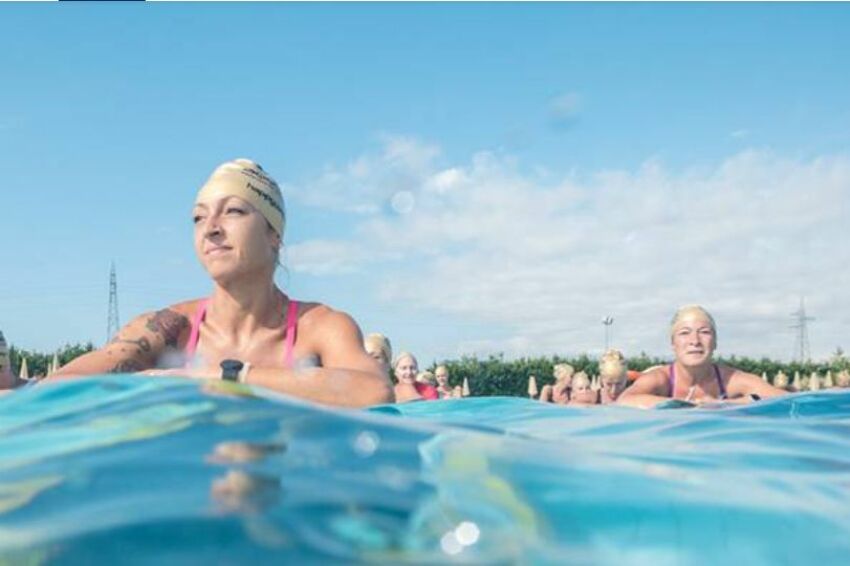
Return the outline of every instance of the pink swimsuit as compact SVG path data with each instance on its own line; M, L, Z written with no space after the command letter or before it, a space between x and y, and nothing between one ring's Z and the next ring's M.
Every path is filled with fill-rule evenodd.
M298 315L298 302L290 299L285 321L285 345L284 362L286 368L293 368L293 353L296 336L296 332ZM186 358L190 360L194 357L197 347L199 339L200 327L204 319L210 300L206 298L200 306L193 319L189 340L185 348Z

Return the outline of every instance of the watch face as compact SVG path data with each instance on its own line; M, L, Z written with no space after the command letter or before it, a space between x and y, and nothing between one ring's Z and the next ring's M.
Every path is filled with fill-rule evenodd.
M220 366L222 370L222 378L229 380L236 380L240 371L244 365L241 361L229 359L221 362Z

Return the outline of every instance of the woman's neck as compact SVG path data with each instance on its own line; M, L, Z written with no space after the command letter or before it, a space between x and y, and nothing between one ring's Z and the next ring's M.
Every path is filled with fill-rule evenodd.
M713 362L709 361L698 366L685 366L678 361L674 362L675 368L675 376L677 381L690 385L705 383L714 379L713 368Z
M258 280L254 282L241 281L238 285L216 285L210 301L207 322L222 332L240 335L250 334L261 328L281 326L284 308L288 301L286 296L278 290L273 281L265 280Z

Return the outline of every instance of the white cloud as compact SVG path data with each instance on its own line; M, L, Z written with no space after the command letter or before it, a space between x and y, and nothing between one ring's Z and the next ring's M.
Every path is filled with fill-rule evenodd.
M307 242L290 251L297 268L317 273L352 271L369 262L404 258L407 278L385 277L381 300L491 323L505 330L506 337L494 342L474 335L460 346L481 353L489 349L514 354L595 351L602 347L601 315L614 315L613 342L633 355L641 350L662 354L666 349L666 322L679 304L699 302L711 309L720 323L720 352L789 358L794 344L790 315L803 293L817 321L810 331L813 354L824 356L847 339L849 320L836 314L849 311L850 252L844 223L850 211L850 158L839 154L810 160L789 159L766 152L744 151L711 168L673 171L653 160L634 171L600 171L581 179L572 174L558 181L522 171L510 157L481 151L467 163L441 169L434 163L439 149L408 138L388 138L380 156L357 158L347 172L337 172L336 187L361 182L364 187L379 187L390 175L405 179L413 201L409 215L377 214L364 218L346 242ZM384 194L377 190L359 193L361 207Z
M362 155L341 168L330 164L319 177L302 184L289 185L283 188L284 194L306 204L365 216L377 214L392 201L393 197L401 192L413 190L420 186L430 173L440 152L437 146L423 143L413 138L400 136L381 135L382 149L381 153Z

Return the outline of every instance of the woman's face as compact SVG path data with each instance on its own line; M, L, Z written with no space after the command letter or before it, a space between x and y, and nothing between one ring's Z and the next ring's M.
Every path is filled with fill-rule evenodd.
M409 356L403 356L398 362L395 368L395 376L400 383L414 383L418 370L418 365L416 360Z
M376 360L383 371L388 375L390 368L390 361L385 357L383 349L380 346L370 342L366 342L365 347L366 351L372 358Z
M448 373L447 369L442 367L438 367L435 373L435 377L437 382L440 387L445 387L448 383Z
M193 211L195 251L204 268L215 281L233 280L241 276L263 274L273 275L280 242L279 237L268 225L267 220L252 206L234 195L196 202Z
M676 360L685 366L699 366L710 362L716 346L716 338L715 333L710 322L703 317L696 315L682 319L675 324L672 335L672 346Z
M602 397L607 401L615 401L625 389L627 384L627 379L623 376L611 376L613 377L601 376L600 381L602 386L601 391Z
M584 403L596 403L596 392L591 387L590 383L579 382L578 384L574 384L571 393L571 400Z

